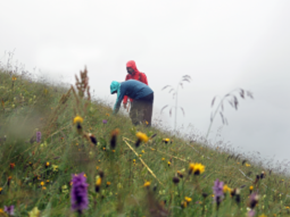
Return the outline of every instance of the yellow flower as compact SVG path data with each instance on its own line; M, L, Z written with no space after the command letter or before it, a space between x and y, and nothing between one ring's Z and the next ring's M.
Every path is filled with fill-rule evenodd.
M14 75L12 78L12 81L16 81L17 79Z
M115 150L112 150L113 153L115 153Z
M103 148L104 152L106 149L104 146Z
M137 160L133 159L133 163L137 162L135 161Z
M82 175L86 178L87 178L87 175L86 174Z
M99 168L99 166L96 166L96 170L100 169Z
M162 141L167 144L170 140L169 138L164 138Z
M37 207L34 207L29 213L28 211L29 217L39 217L40 216L40 212Z
M252 186L250 186L249 189L250 190L252 191L254 187Z
M164 159L166 158L162 158L162 161L166 160Z
M47 167L51 164L49 162L46 162L46 167Z
M250 167L251 165L247 163L245 165L246 167Z
M231 188L230 188L226 185L223 186L223 191L224 193L229 192L230 193L231 192Z
M43 181L39 184L42 186L46 185L45 184Z
M44 186L43 185L42 190L46 190L46 187Z
M109 117L111 115L109 113L105 113L107 114L105 115Z
M148 181L144 183L143 187L149 187L151 183L151 182Z
M289 206L284 207L287 209L289 209Z
M172 165L171 164L170 160L169 162L168 160L168 166Z
M141 132L137 132L136 135L138 139L146 143L147 143L149 139L147 135L146 134Z
M152 148L150 149L153 151L156 149Z
M200 163L191 163L189 167L189 173L190 175L193 171L194 175L198 175L202 174L205 170L205 166Z
M181 204L181 205L182 208L186 208L187 206L187 202L186 201L182 201Z
M139 153L139 157L142 157L141 153L140 155Z
M268 217L264 214L263 214L258 217Z
M83 123L83 118L77 115L74 119L73 122L74 124L79 123Z
M188 203L192 201L193 200L189 197L185 197L185 201Z
M107 186L111 185L111 182L108 181L106 184L107 184Z
M102 182L102 178L99 177L96 182L96 186L100 186Z
M145 152L143 149L142 151L143 155Z

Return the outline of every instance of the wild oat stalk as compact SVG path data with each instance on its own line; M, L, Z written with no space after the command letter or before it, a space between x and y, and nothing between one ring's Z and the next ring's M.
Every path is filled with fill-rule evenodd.
M224 101L227 100L230 105L235 109L237 110L239 104L238 99L236 95L233 94L237 91L241 98L245 99L245 94L249 97L253 99L253 95L250 91L246 91L241 88L237 88L239 89L234 89L234 90L228 93L222 98L219 97L219 96L215 96L212 101L211 103L211 107L213 107L216 99L218 97L220 98L220 101L214 112L214 114L212 110L210 118L210 123L206 136L207 139L214 120L218 112L219 112L220 115L223 123L224 125L228 125L228 122L223 113L224 111Z
M172 85L167 85L162 88L162 90L165 90L166 88L170 88L169 93L172 93L173 100L175 96L175 106L173 107L172 105L169 111L169 114L171 118L172 112L172 108L176 108L175 109L175 116L174 129L175 132L176 128L177 116L178 100L178 90L180 85L183 89L183 82L187 81L188 82L190 83L191 79L192 78L188 75L184 75L180 81L179 81L177 86L176 89L171 86ZM183 113L184 117L185 115L185 113L183 108L181 107L179 107ZM161 113L165 108L169 106L168 104L161 109Z

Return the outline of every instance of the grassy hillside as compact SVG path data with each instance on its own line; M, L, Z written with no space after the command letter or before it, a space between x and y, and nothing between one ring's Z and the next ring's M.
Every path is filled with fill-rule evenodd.
M270 171L253 164L253 159L246 159L243 155L235 153L229 148L221 144L214 148L205 144L201 144L164 132L157 127L133 126L127 117L120 115L112 115L111 108L100 102L90 99L88 94L86 74L79 81L78 85L68 89L43 83L30 82L28 78L3 70L0 73L0 193L0 216L8 216L5 206L14 206L14 216L289 216L290 201L288 197L289 179L279 171ZM212 191L216 179L223 181Z

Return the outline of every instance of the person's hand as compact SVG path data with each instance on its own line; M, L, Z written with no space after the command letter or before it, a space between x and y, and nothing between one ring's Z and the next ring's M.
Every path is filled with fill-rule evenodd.
M125 109L127 108L127 103L123 103L124 110Z

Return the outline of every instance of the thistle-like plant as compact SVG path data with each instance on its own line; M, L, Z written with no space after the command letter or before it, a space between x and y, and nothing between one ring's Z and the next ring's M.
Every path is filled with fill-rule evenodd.
M169 112L170 118L172 114L172 110L174 107L175 111L175 116L174 127L174 131L176 130L177 114L177 109L180 108L183 113L184 117L185 115L185 113L183 108L182 107L178 107L178 93L179 87L180 85L183 89L183 82L187 81L188 82L190 83L191 79L192 78L188 75L184 75L180 81L179 81L177 86L175 89L173 86L169 85L164 86L162 89L163 90L170 88L169 93L173 93L172 94L173 99L175 99L175 105L170 107ZM169 106L168 104L161 109L161 114L163 110Z
M253 99L253 94L249 91L245 91L244 89L241 88L235 89L234 90L228 93L222 98L218 96L215 96L212 101L211 104L212 109L214 105L217 98L220 98L220 101L216 108L211 113L210 120L210 124L206 135L206 139L208 136L214 120L218 112L219 112L221 118L224 125L228 125L228 122L226 118L223 113L224 111L224 101L227 100L230 105L235 109L237 110L239 105L238 98L235 94L237 91L239 96L240 95L241 98L245 99L245 95Z

